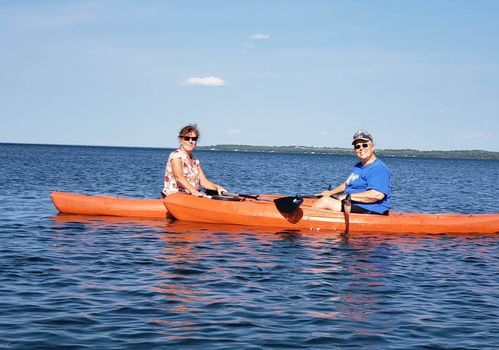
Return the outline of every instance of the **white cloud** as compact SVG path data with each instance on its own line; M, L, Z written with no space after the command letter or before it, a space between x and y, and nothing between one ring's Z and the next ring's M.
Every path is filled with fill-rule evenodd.
M242 131L239 129L229 129L225 131L225 133L231 135L229 136L233 136L237 135L242 134Z
M226 82L222 79L218 77L210 76L208 77L191 77L187 79L186 79L184 84L190 86L198 86L213 87L217 87L226 85Z
M268 34L264 34L259 33L255 34L250 37L252 41L253 40L266 40L270 39L270 35Z

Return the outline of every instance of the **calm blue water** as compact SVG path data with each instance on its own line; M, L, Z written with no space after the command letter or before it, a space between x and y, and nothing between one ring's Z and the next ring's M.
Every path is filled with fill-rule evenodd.
M164 162L169 150L0 144L0 349L299 349L494 349L499 342L499 237L495 235L346 235L324 232L297 232L241 227L57 215L49 199L50 192L56 190L150 198L157 197L162 186ZM499 161L486 161L384 158L394 175L393 210L422 212L499 212ZM299 194L315 193L346 178L354 161L353 157L243 153L198 152L207 175L233 192Z

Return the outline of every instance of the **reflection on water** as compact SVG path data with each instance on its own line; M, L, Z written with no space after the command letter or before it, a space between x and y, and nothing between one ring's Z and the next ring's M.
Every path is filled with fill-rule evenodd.
M331 344L342 346L346 340L353 347L373 346L377 348L389 347L393 342L404 347L417 346L424 339L431 339L431 344L467 344L471 346L482 340L482 330L492 326L496 321L483 312L495 303L493 299L476 302L476 295L494 295L497 285L488 278L497 263L498 238L493 235L399 235L343 234L327 230L305 231L276 231L266 228L181 222L176 221L168 223L152 220L57 215L52 219L55 227L70 229L79 226L79 233L71 235L73 240L89 242L96 244L106 235L120 234L120 239L107 240L106 251L116 256L135 250L136 240L142 241L141 260L150 261L145 275L133 264L118 272L118 284L106 282L105 290L120 293L131 293L130 282L123 286L122 281L131 279L147 292L154 305L143 315L143 299L127 298L126 304L111 303L111 310L121 310L126 305L130 312L154 327L153 333L171 345L199 347L209 341L213 348L222 348L237 339L240 344L269 347L285 344L291 348L330 348ZM102 288L102 284L84 284L91 300L97 298L92 293ZM273 340L267 340L261 334L273 334ZM477 319L481 320L480 326L470 327ZM465 327L464 334L456 330ZM455 304L460 308L448 308Z

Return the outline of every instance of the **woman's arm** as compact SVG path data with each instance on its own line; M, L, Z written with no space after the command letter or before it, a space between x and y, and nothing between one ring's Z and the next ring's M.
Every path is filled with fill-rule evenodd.
M202 169L200 165L199 164L199 168L200 182L202 187L206 189L215 190L219 193L219 195L223 193L223 192L227 192L226 189L219 185L212 182L213 181L208 180Z
M182 159L180 158L173 158L175 159L171 159L171 165L173 174L175 178L176 182L192 194L192 195L201 196L203 195L203 193L199 191L193 186L188 182L184 175Z

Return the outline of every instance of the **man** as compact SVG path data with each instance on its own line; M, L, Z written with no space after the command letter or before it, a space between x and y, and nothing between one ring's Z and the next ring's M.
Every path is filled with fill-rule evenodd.
M317 194L323 196L314 204L314 208L365 214L376 214L387 215L390 208L391 186L391 173L387 166L379 159L375 156L375 149L373 139L370 133L364 130L359 130L353 136L353 142L354 150L359 162L354 165L352 172L345 182L333 189ZM340 195L335 198L331 198L336 195Z

